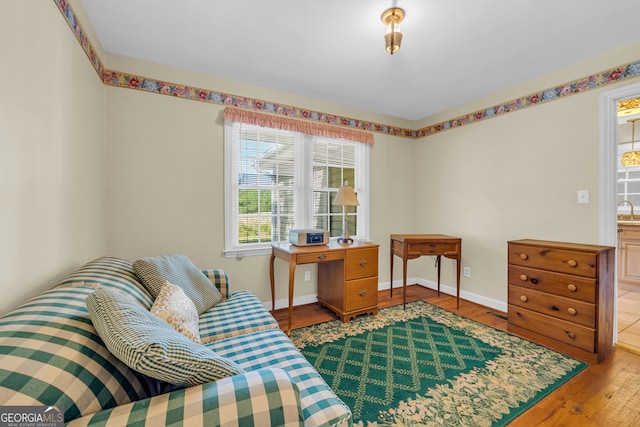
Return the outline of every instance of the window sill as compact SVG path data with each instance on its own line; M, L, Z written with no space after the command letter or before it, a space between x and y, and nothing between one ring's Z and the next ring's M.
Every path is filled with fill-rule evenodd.
M226 258L236 258L240 259L246 256L253 256L270 255L272 251L271 248L271 244L270 246L249 248L238 249L224 250L223 252Z

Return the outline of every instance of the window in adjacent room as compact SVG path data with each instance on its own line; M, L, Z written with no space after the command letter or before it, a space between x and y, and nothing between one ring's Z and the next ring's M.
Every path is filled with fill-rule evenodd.
M330 231L331 238L342 235L343 207L331 205L340 186L346 181L356 190L360 206L347 208L346 213L349 217L350 233L357 238L368 238L368 192L369 144L253 125L239 122L225 121L225 252L227 256L233 256L270 253L271 243L288 241L289 230L294 229L318 228Z

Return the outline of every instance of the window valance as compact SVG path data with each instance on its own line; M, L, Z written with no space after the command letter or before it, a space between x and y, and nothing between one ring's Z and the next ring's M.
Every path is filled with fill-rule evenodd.
M358 142L372 144L374 141L372 133L319 123L312 123L307 121L285 117L281 117L237 108L227 107L224 112L223 116L225 120L271 128L298 132L310 135L343 139Z

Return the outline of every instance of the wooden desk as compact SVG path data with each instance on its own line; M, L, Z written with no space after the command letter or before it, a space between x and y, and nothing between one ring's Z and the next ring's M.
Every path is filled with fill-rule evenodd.
M355 241L350 244L342 244L333 240L329 245L307 246L296 246L289 244L273 244L270 262L270 278L272 302L272 310L275 310L275 289L274 266L275 257L281 259L289 263L288 294L288 319L287 336L291 333L293 306L295 269L298 264L318 263L318 302L334 311L345 323L358 314L370 313L377 314L378 278L378 244Z
M390 295L393 296L393 274L394 254L403 259L403 303L406 307L406 286L407 260L417 258L424 255L436 256L437 274L437 291L439 297L440 289L441 256L456 260L457 272L456 277L457 281L456 290L457 308L459 308L460 280L461 246L461 238L439 234L392 234L390 237L390 273L391 277L390 288Z

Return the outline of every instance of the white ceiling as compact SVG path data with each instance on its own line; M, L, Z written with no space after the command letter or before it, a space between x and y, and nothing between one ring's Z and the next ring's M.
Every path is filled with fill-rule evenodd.
M81 0L103 47L109 52L328 101L365 110L412 120L417 120L602 53L639 41L640 0L249 0ZM383 39L385 28L380 19L382 12L392 6L402 7L407 14L401 26L404 36L401 50L392 56L385 51Z

